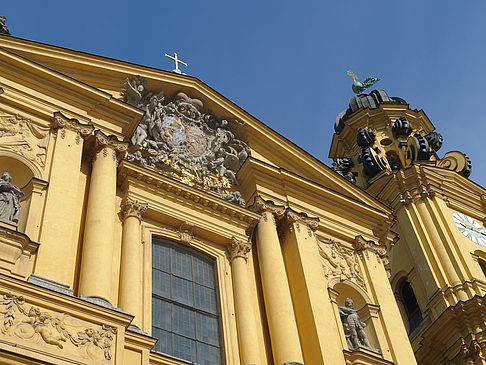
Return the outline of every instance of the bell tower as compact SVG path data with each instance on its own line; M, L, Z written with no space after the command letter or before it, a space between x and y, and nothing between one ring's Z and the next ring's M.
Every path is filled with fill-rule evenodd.
M469 180L472 164L465 154L455 151L439 154L443 139L423 110L412 109L403 98L389 96L384 90L374 90L366 94L363 87L352 86L357 95L351 98L347 109L338 115L329 156L333 159L333 170L393 209L395 220L392 230L398 233L398 239L388 246L390 282L400 309L418 364L486 364L486 231L484 227L486 220L486 190Z

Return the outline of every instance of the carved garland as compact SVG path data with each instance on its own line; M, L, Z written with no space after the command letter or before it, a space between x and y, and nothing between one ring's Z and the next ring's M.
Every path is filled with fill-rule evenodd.
M63 349L65 343L69 342L77 348L85 350L86 355L93 360L98 360L99 353L106 362L112 359L112 344L116 333L116 328L106 325L102 325L100 330L85 326L83 322L78 319L65 314L59 315L54 315L47 312L43 311L38 307L34 306L27 307L25 298L9 293L8 293L1 296L0 303L0 312L3 316L2 324L0 327L0 332L7 336L17 337L26 340L39 341Z

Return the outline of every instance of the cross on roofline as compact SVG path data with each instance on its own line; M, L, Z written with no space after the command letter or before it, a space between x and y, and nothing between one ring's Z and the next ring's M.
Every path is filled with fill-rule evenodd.
M171 58L175 63L175 69L171 71L181 74L182 74L181 70L178 68L178 64L180 63L186 66L188 64L178 59L178 54L174 52L174 57L165 53L165 57Z

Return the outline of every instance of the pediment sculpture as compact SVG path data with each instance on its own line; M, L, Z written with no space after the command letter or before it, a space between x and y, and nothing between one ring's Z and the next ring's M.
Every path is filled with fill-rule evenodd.
M238 184L236 173L250 153L250 148L245 142L236 138L232 131L235 125L244 125L235 119L220 119L211 113L204 113L202 100L191 98L183 92L178 92L172 100L166 103L163 91L155 93L148 91L145 86L145 80L139 76L126 80L123 92L123 97L126 102L145 110L145 115L131 138L133 146L132 151L128 154L127 159L140 165L157 169L191 186L197 186L215 193L223 199L239 205L246 204L239 193L235 188Z

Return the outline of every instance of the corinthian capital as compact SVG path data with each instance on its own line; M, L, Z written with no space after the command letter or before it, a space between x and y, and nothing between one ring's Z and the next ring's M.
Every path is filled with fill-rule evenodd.
M141 219L141 217L145 212L148 207L148 203L143 203L133 199L127 196L123 200L121 206L123 214L125 219L129 217L135 217L139 219Z
M54 112L54 128L62 128L70 130L76 132L79 136L85 137L92 134L93 130L94 130L94 126L80 123L77 119L73 118L68 118L60 112Z
M238 240L233 235L232 240L232 241L228 249L229 256L231 261L237 257L241 257L247 260L248 254L250 252L251 248L251 243L249 242L242 241Z

